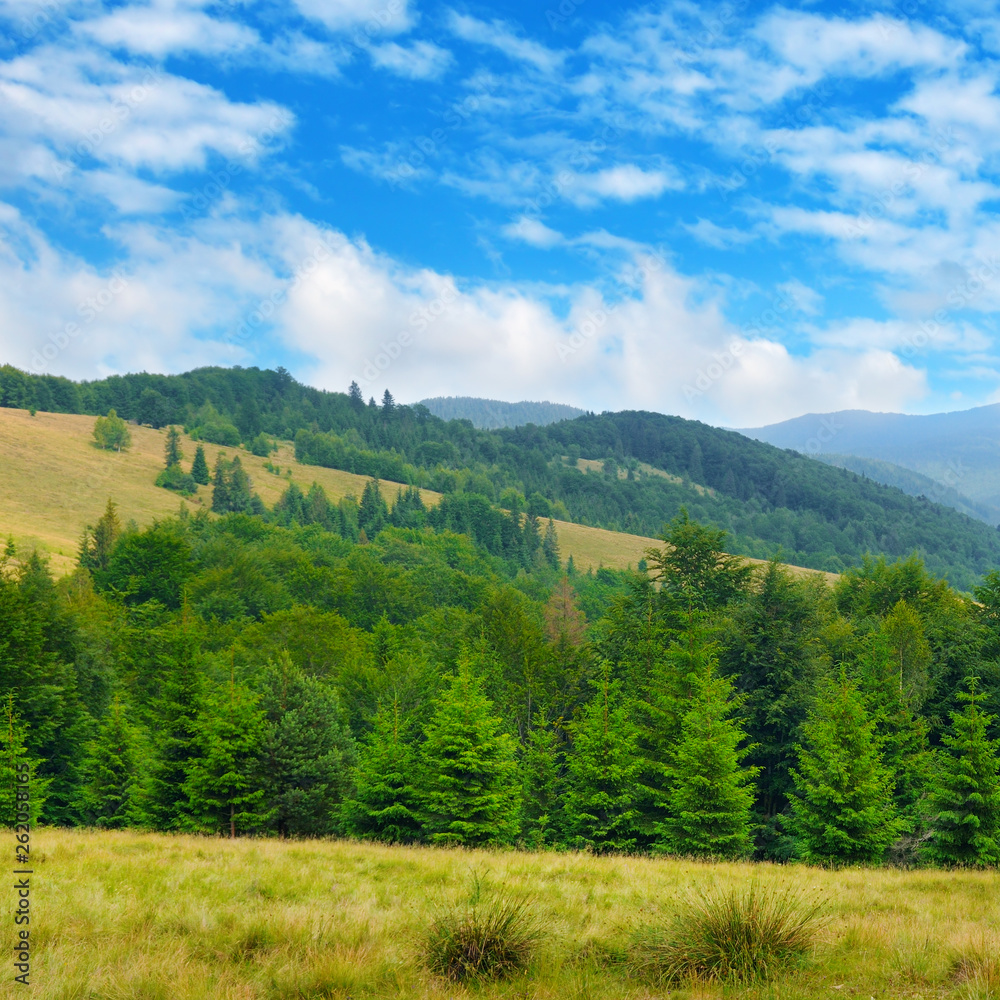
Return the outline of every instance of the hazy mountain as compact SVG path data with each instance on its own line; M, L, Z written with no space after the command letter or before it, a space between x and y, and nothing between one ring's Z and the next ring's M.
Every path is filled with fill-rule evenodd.
M514 403L473 397L435 397L419 401L436 416L446 420L457 419L468 419L479 429L492 429L521 426L530 423L541 426L583 415L584 410L564 404L524 401Z
M825 463L854 472L876 482L895 487L912 496L924 496L933 501L953 508L967 515L994 525L1000 524L1000 507L978 502L962 495L955 490L920 473L886 461L852 455L830 454L821 454L813 456Z
M744 429L740 433L783 448L789 448L814 457L832 453L882 460L922 474L980 505L1000 509L1000 403L961 411L922 416L852 410L825 414L811 414L765 427ZM948 500L932 497L944 504Z

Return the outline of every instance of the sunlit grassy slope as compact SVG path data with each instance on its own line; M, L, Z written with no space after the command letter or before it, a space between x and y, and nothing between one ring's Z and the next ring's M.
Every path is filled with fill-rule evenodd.
M13 984L10 964L0 982L0 996L52 1000L269 1000L314 998L420 1000L473 997L489 1000L650 1000L654 997L814 999L843 997L988 999L1000 988L1000 877L994 873L880 870L827 871L793 866L721 864L568 854L491 853L460 850L359 845L345 842L232 841L148 834L45 829L34 832L31 909L32 987ZM767 987L751 989L689 985L669 992L631 976L626 964L633 942L645 927L666 924L682 896L693 889L744 887L754 877L765 885L792 886L808 898L825 900L827 918L804 965ZM433 914L445 903L465 897L473 869L494 885L505 881L516 896L528 899L545 932L527 977L501 985L464 988L434 978L421 967L420 942ZM12 889L3 898L12 910Z
M20 549L37 548L49 557L56 575L72 570L82 530L99 518L109 497L117 502L123 519L133 518L141 525L176 513L183 503L194 509L211 503L211 487L201 487L197 496L187 501L169 491L153 485L162 465L166 431L131 425L132 447L124 453L101 451L92 445L93 416L57 414L0 408L0 539L12 535ZM219 452L231 457L238 453L257 492L270 507L293 480L305 491L315 480L335 499L350 494L360 497L365 481L364 476L296 463L291 443L285 443L268 461L242 450L207 444L204 449L211 469ZM578 569L635 567L648 547L662 545L657 540L563 522L556 522L562 558L572 556ZM183 436L184 468L189 468L196 444ZM382 489L390 501L400 484L385 482ZM440 495L423 490L424 502L436 503ZM278 476L264 467L267 461L281 470Z

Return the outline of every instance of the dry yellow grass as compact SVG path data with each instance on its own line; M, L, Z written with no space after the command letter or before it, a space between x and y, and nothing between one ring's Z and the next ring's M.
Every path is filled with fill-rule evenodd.
M724 864L563 854L500 853L363 845L347 842L232 841L151 834L44 829L33 834L32 987L14 985L9 964L0 985L0 996L53 1000L261 1000L304 998L440 1000L454 997L615 1000L649 1000L669 994L629 975L623 963L639 930L667 922L681 896L693 887L739 888L755 877L763 884L789 886L827 901L827 917L806 965L765 988L674 987L671 997L738 998L932 998L987 1000L1000 990L1000 876L996 873L876 870L828 871L791 866ZM528 976L512 983L465 988L437 980L421 967L420 943L436 906L464 895L473 869L530 900L546 931ZM8 887L5 910L12 910L12 891Z
M49 556L56 576L72 571L82 530L99 518L109 497L115 500L124 519L133 518L141 525L175 514L182 504L193 510L211 502L211 487L202 487L190 501L153 484L162 466L166 431L131 424L132 448L120 454L96 449L91 442L95 417L38 412L33 418L26 410L0 409L0 539L11 536L22 550L36 549ZM292 480L305 491L315 480L333 500L351 494L359 498L367 478L345 472L297 463L292 445L286 442L267 460L240 449L205 444L210 469L220 452L230 457L238 453L257 491L269 507L278 499ZM562 559L572 556L577 569L636 567L648 547L663 545L658 540L558 521L556 525ZM197 444L182 434L182 447L188 468ZM383 482L383 492L390 501L401 484ZM437 504L440 494L422 490L425 503ZM282 471L276 476L264 467L268 461Z

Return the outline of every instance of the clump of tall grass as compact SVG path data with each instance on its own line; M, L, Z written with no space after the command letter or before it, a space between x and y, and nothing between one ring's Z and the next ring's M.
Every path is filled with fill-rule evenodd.
M966 1000L1000 1000L1000 941L995 938L989 940L985 939L976 946L966 949L953 959L951 972L951 977L959 986L959 996Z
M668 928L647 931L637 950L636 971L667 982L689 979L744 983L768 980L804 957L811 947L822 916L823 903L808 901L794 891L767 887L753 881L747 889L693 895L684 900Z
M526 969L541 936L540 926L532 911L530 901L514 897L506 886L491 889L477 872L472 874L470 897L466 902L449 908L439 913L432 922L425 942L424 955L427 966L433 972L456 982L477 978L502 979Z

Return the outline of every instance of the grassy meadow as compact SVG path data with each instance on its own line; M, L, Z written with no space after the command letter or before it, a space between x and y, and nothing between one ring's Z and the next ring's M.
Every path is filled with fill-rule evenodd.
M0 540L11 536L22 551L37 549L49 558L55 576L73 571L80 537L85 525L97 523L110 496L118 503L122 520L135 519L141 526L175 514L183 504L194 511L211 503L211 486L203 486L190 501L154 484L162 468L166 430L130 424L133 446L125 452L101 451L91 443L95 417L39 412L32 416L27 411L0 407ZM252 481L253 487L270 508L293 480L305 493L315 480L334 501L349 494L360 497L367 477L296 462L291 442L283 442L269 460L255 456L243 449L204 444L210 469L220 452L230 458L238 454ZM572 555L577 569L636 567L648 547L663 545L659 540L559 521L555 523L563 561ZM184 468L188 468L197 444L182 433ZM390 503L401 484L384 481L383 493ZM433 506L441 498L439 493L421 490L424 502ZM268 462L282 471L277 476L265 467ZM833 581L835 574L820 574Z
M791 866L711 864L641 858L393 847L338 841L223 840L167 835L48 828L33 834L32 986L24 988L4 973L0 996L66 1000L254 1000L268 998L397 998L439 1000L449 997L616 1000L662 997L716 998L951 997L974 1000L1000 997L1000 877L997 873L847 869L839 872ZM667 923L679 902L691 889L745 887L753 879L764 885L793 886L808 900L823 900L825 916L804 963L765 986L725 987L694 982L661 987L630 972L629 957L646 929ZM467 895L474 871L492 885L505 883L514 896L527 899L543 930L528 973L506 981L458 984L433 976L423 965L420 945L435 914Z

